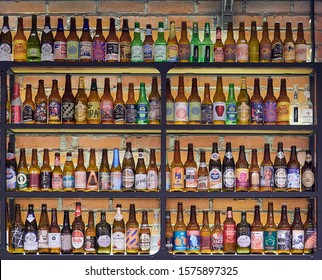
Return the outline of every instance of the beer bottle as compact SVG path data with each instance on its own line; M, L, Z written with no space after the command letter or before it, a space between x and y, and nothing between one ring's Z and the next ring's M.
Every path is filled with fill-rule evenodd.
M250 122L250 114L251 116L250 109L250 100L249 96L247 92L246 78L242 76L241 81L241 87L240 92L237 99L237 124L242 125L248 125Z
M143 48L144 62L153 62L153 55L154 51L153 49L154 45L154 41L152 35L152 28L151 24L147 24L146 26L146 30L145 39L143 42Z
M244 22L240 22L239 25L239 37L237 41L237 62L248 62L249 60L249 48L248 43L245 37L245 31Z
M35 120L34 118L35 116L35 104L32 99L32 95L31 84L27 84L26 87L26 98L24 102L23 101L22 112L22 119L23 123L28 124L34 124Z
M234 84L230 82L229 87L228 98L226 104L226 111L227 109L226 118L226 122L224 122L228 125L236 125L237 123L237 103L235 97L234 88Z
M62 191L63 189L63 173L61 168L60 159L60 153L56 151L55 156L54 164L54 168L52 171L52 190L55 191Z
M92 61L95 62L105 62L106 49L106 45L105 38L102 31L102 18L97 18L96 21L96 33L93 38L92 45Z
M67 74L66 77L65 85L65 89L64 93L62 97L62 123L65 124L74 124L75 122L75 100L74 96L72 92L71 77L71 75Z
M274 33L274 37L272 43L272 49L271 53L272 57L272 62L276 62L278 63L283 62L283 46L280 35L280 23L276 22L275 21Z
M183 211L183 206L182 202L178 202L177 211L177 220L174 226L174 230L173 249L173 253L176 254L185 254L187 249L187 230L186 226L184 222Z
M266 223L264 227L264 253L267 254L276 254L277 250L277 229L276 225L274 221L274 217L273 202L268 202L267 222Z
M109 166L107 149L103 148L105 149L102 149L102 157L98 175L99 187L99 191L109 191L111 188L110 168Z
M201 62L213 62L214 60L213 54L214 55L213 51L213 47L214 45L211 39L210 27L210 23L208 22L205 23L204 34L204 38L201 45L201 56L200 58ZM217 45L215 48L215 56L217 53L217 57L220 51L220 47L217 43ZM224 52L223 47L221 40L220 41L222 46L221 50L222 54Z
M292 145L291 147L291 151L290 158L287 164L287 187L288 191L300 191L301 186L300 177L300 164L297 158L296 146Z
M115 27L115 20L114 18L110 18L110 26L109 33L106 39L106 54L105 61L110 62L119 62L120 60L120 43L118 38L116 34Z
M188 122L188 101L185 95L184 84L184 76L180 75L179 77L178 92L174 102L175 102L175 109L174 114L175 112L174 123L177 124L187 124Z
M64 210L64 217L63 226L61 232L61 253L64 254L71 254L72 252L72 231L70 227L69 212L68 210Z
M181 24L181 37L179 41L179 45L178 49L179 55L179 62L189 62L190 58L190 43L187 36L187 23L186 21L182 21Z
M38 233L37 226L37 222L34 213L34 205L32 204L28 204L28 211L25 223L24 233L23 238L23 242L24 252L27 253L32 253L36 254L38 250L38 240L37 231ZM47 244L47 250L48 248L48 242Z
M40 53L41 61L54 61L54 40L53 33L51 29L50 18L50 16L46 15L45 18L45 25L41 36L40 47L41 55Z
M80 55L79 57L81 62L91 62L92 60L92 38L90 34L89 22L88 18L84 18L83 21L83 27L82 34L80 38L80 50L79 48Z
M51 124L61 124L61 114L62 100L59 93L58 86L58 82L55 78L53 81L52 79L52 88L51 93L48 99L48 123Z
M85 253L88 254L94 254L96 253L96 249L95 247L97 242L98 244L97 234L94 223L94 211L89 210L88 223L88 225L85 232Z
M314 253L317 244L316 225L314 220L313 207L311 203L309 203L308 208L307 215L307 219L304 225L304 254L310 254Z
M40 42L37 31L37 16L38 15L34 14L32 16L32 26L30 34L28 39L27 46L27 61L30 62L40 62Z
M150 92L148 103L149 101L148 112L148 123L151 124L160 124L161 112L161 97L158 91L158 84L157 77L153 76L155 77L152 77L152 83L151 94Z
M85 92L84 79L84 77L80 76L79 78L78 89L77 93L75 97L75 118L76 124L87 124L87 103L88 101L87 96Z
M140 83L140 92L139 97L137 103L137 113L138 111L137 120L137 124L147 124L148 122L149 113L148 108L148 101L146 95L145 83Z
M13 60L17 62L26 62L27 60L27 40L24 34L23 19L22 17L18 17L17 31L13 39Z
M286 160L283 149L283 142L278 142L278 148L274 163L274 191L286 191L287 189L287 167Z
M17 187L17 164L14 149L14 145L12 142L8 142L8 148L6 158L6 190L9 191L15 191Z
M14 85L14 90L13 95L11 101L11 114L10 112L11 118L11 123L16 123L20 124L22 121L22 103L20 95L20 87L18 82L15 82Z
M211 246L211 230L209 226L209 224L208 211L203 211L203 222L202 227L200 233L200 253L203 254L210 254L212 249Z
M286 34L285 39L283 43L283 51L284 61L287 62L295 62L295 43L293 37L292 31L291 22L286 22Z
M63 190L66 191L74 191L75 187L75 177L74 164L72 160L72 154L69 152L67 152L67 155L65 163L63 169Z
M250 164L249 173L249 188L248 190L252 192L258 192L260 189L260 173L261 171L258 164L257 151L257 149L252 149L251 166Z
M300 124L305 125L313 125L313 104L310 99L310 86L309 84L305 84L304 87L304 98L305 98L304 102L301 102L300 107Z
M303 166L301 169L301 181L302 191L314 191L315 189L315 168L310 150L306 150L306 152L305 161ZM17 177L17 181L19 181L18 179Z
M198 181L198 188L197 186L198 191L208 191L209 187L209 173L207 167L205 156L205 152L206 151L202 150L200 152L200 162L197 175Z
M250 120L251 125L262 125L263 123L263 99L260 93L260 91L259 78L255 78L254 81L254 90L253 95L250 100L250 109L251 113Z
M258 205L255 205L254 210L254 219L251 228L251 254L263 254L264 250L264 231L260 216L260 210Z
M251 252L251 225L247 222L246 213L247 212L243 211L241 213L241 221L237 224L236 229L236 253L239 254L250 254Z
M80 148L78 150L78 159L77 164L75 170L75 191L84 191L86 190L87 182L87 172L86 168L84 164L84 159L83 150L84 149Z
M118 82L117 85L116 100L115 98L114 104L113 115L115 124L124 124L125 122L126 117L125 116L126 111L125 107L125 103L123 99L122 87L122 83Z
M113 160L111 168L111 190L114 191L121 191L122 183L122 171L119 158L119 149L115 148L113 150Z
M200 228L196 218L196 207L195 205L191 205L190 216L190 220L187 226L187 253L190 254L199 254L200 252Z
M264 149L264 157L262 162L261 163L261 171L260 190L262 192L269 191L273 191L274 181L274 171L273 164L270 158L270 151L269 144L265 142Z
M183 191L185 187L184 181L184 177L185 169L181 161L180 150L180 144L179 140L175 140L174 152L174 156L173 161L171 164L171 188L170 186L171 191Z
M90 159L89 164L86 171L87 177L86 175L87 180L86 187L86 191L98 191L98 168L96 164L95 149L91 148L90 151Z
M87 109L87 116L88 124L100 124L101 117L100 114L100 100L97 89L97 83L96 78L92 78L91 83L91 87L90 94L88 98Z
M277 114L276 110L277 105L277 101L274 95L273 88L273 82L272 78L269 77L268 80L267 90L267 94L264 99L264 125L275 125L277 120Z
M17 253L24 253L24 243L23 245L24 239L24 224L21 218L21 215L20 204L15 204L15 219L12 225L12 233L11 231L12 240L11 245L12 243L12 253L16 254Z
M147 169L147 191L158 191L158 169L156 164L155 149L150 149L150 160L149 165Z
M98 254L110 254L111 252L111 226L106 220L106 212L102 211L101 214L101 220L96 226L96 239L97 247L96 249Z
M139 232L139 253L142 254L148 254L150 253L151 237L150 227L148 221L148 217L147 212L148 211L144 210L142 212L142 220Z
M12 61L12 35L10 30L9 21L9 17L6 15L4 15L3 18L3 26L1 30L0 39L0 50L1 48L0 57L0 61Z
M239 155L238 159L236 163L236 191L248 191L249 187L249 174L248 163L245 154L245 147L244 145L240 145L239 150Z
M300 114L299 108L300 106L298 98L298 86L299 85L295 84L293 86L293 99L291 103L290 104L290 111L289 118L290 116L289 123L291 125L296 125L300 124L300 119L299 112Z
M290 100L288 96L287 97L286 86L286 79L281 79L280 95L279 96L277 100L277 106L276 110L277 116L277 124L280 125L289 125L290 111Z
M212 191L221 191L222 187L222 169L220 157L218 151L218 143L213 141L212 146L212 153L209 162L209 190Z
M154 55L153 53L154 61L157 62L166 62L167 60L167 44L164 37L164 27L163 22L159 22L158 25L158 36L156 41L154 45Z
M215 254L222 254L223 252L223 236L224 232L222 227L221 225L220 216L220 212L219 210L215 210L214 226L213 226L211 234L211 243L212 253Z
M67 40L67 52L66 57L68 62L78 62L79 60L80 52L79 54L80 46L80 42L79 38L77 34L76 27L76 21L74 17L71 17L70 20L70 32L66 40Z
M166 155L166 191L170 191L171 181L171 174L170 167L168 161L168 155ZM162 175L161 173L161 169L160 167L159 170L159 181L161 181ZM160 190L161 188L161 182L160 183ZM159 166L161 167L161 165Z
M258 38L257 39L257 34L256 21L252 21L251 24L251 36L249 42L249 62L259 62L260 52L260 44Z
M178 41L176 36L175 21L171 21L170 24L170 30L168 39L167 44L167 61L170 62L178 62L179 58L179 46ZM190 58L191 56L191 50L190 52ZM190 46L191 48L191 45Z
M29 176L28 167L26 161L25 148L20 148L20 153L19 162L17 168L17 190L20 191L29 191Z
M113 254L124 254L125 250L125 225L121 210L122 205L117 203L116 208L116 214L114 218L113 225L112 241L113 247Z
M171 82L170 78L167 78L166 81L166 123L169 124L173 124L175 119L175 102L173 97L171 93Z
M58 226L57 219L57 210L56 208L52 208L51 212L52 212L51 224L49 228L48 237L49 240L48 241L49 253L53 254L59 254L61 251L61 238L60 227Z
M213 98L213 124L225 124L226 116L226 98L223 92L222 77L223 76L217 76L216 92Z
M38 164L38 160L37 149L32 149L32 156L31 165L29 169L29 189L32 191L40 191L40 169Z
M140 191L146 191L147 189L147 172L146 167L144 161L144 156L143 149L139 148L141 149L138 149L138 159L135 171L135 190Z
M268 26L268 22L266 21L264 22L263 23L263 27L262 38L259 44L259 60L261 63L266 62L271 62L272 58L272 44L269 38Z
M41 214L40 219L37 230L38 246L38 252L41 253L49 253L49 222L47 210L47 204L42 204L41 209Z
M130 209L129 218L126 224L126 253L129 254L138 254L139 250L139 225L136 219L135 204L130 204Z
M144 57L143 52L143 43L141 39L140 23L139 22L135 22L134 33L134 38L132 42L131 43L131 62L143 62Z
M224 44L224 61L227 62L235 62L236 58L236 42L234 39L233 27L233 23L232 22L228 22L227 35L227 37Z
M128 100L126 101L125 108L125 123L128 124L135 124L137 121L137 117L138 113L137 108L137 102L135 101L134 94L134 85L133 83L129 83L128 90Z
M173 248L174 234L171 219L171 214L169 210L166 210L166 246L165 244L166 250L170 253L174 252L173 251Z
M187 159L184 165L185 175L184 174L185 182L185 190L188 191L192 191L196 192L197 190L198 185L197 166L196 162L194 160L193 148L193 144L192 143L188 143L188 150Z
M155 209L153 214L154 218L153 222L151 226L151 238L150 253L151 255L155 254L160 250L161 240L160 220L159 215L160 217L160 211L157 209Z
M58 22L56 35L54 39L54 61L57 62L62 62L66 61L67 57L67 40L64 33L63 20L62 18L58 18ZM77 52L78 49L75 49L73 50Z
M303 23L301 22L298 23L297 38L295 42L295 62L306 62L307 56L306 46L306 42L304 36L303 27Z
M192 38L190 44L190 62L201 62L201 42L199 38L199 35L198 22L193 22L193 33Z
M291 235L290 229L290 225L288 221L287 212L287 207L286 205L282 205L281 219L279 225L278 223L277 232L277 250L278 254L290 254L291 244L290 233Z
M212 102L210 98L210 85L209 83L205 83L204 90L204 99L201 104L201 124L212 124L213 113L213 109Z
M85 252L85 237L84 239L85 233L85 225L82 219L81 202L76 202L76 205L75 218L72 224L72 253L75 254L81 253L81 254Z
M104 92L101 98L100 103L100 107L101 123L104 124L112 124L114 123L113 116L113 98L110 91L110 79L106 77L104 81Z
M37 93L35 97L35 124L46 124L47 122L47 97L45 93L44 86L44 80L39 80L38 83L38 88Z
M226 192L228 191L231 192L235 191L236 181L235 167L235 163L232 152L231 148L231 144L230 142L226 142L226 149L225 154L222 165L222 172L223 180L222 178L223 183L222 190Z
M294 218L293 222L291 226L291 253L294 254L303 254L304 252L304 243L305 239L304 230L304 226L301 220L300 208L299 207L295 207L295 211Z
M50 165L49 156L49 149L47 148L44 149L43 158L43 164L40 170L40 186L42 191L52 191L52 169Z
M131 60L131 44L132 40L129 32L128 19L123 19L122 33L120 39L120 62L130 62Z
M135 183L135 165L133 155L132 153L131 142L126 142L126 148L122 164L122 190L127 191L134 191Z
M188 124L200 124L201 120L201 100L198 94L197 79L198 78L192 78L192 83L191 94L188 99Z
M226 254L234 254L236 251L236 223L233 218L232 207L227 207L227 211L226 218L223 224L223 252Z

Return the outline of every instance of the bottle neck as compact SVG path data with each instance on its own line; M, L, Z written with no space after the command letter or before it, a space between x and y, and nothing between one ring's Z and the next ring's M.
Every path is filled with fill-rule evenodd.
M215 226L219 226L220 228L221 224L220 217L220 212L219 211L215 211L215 217L214 224Z
M60 154L58 153L56 153L55 156L54 166L56 167L60 167Z
M175 24L173 23L171 23L170 28L169 39L171 39L175 37L176 37L176 33Z
M260 212L259 208L255 208L254 221L255 222L260 222Z
M93 211L89 211L88 223L88 227L89 227L93 228L94 226L94 212Z
M258 165L257 150L258 149L252 149L252 158L251 162L253 166L257 166Z
M21 217L21 213L20 206L16 205L15 210L15 220L16 222L20 222L22 221Z
M115 21L112 17L110 20L110 27L109 34L115 34L116 33L115 28Z
M113 156L113 166L115 167L119 166L119 151L118 149L114 149Z
M43 165L49 165L49 153L48 149L46 149L44 150L43 161Z
M192 207L191 210L190 219L190 223L196 223L197 222L196 219L196 208Z
M32 159L31 164L34 165L38 166L38 159L37 150L32 150Z
M274 219L273 206L271 205L269 205L268 209L267 218L267 222L268 224L272 224L274 223Z
M194 161L193 146L189 145L188 147L188 151L187 160L190 161Z
M96 165L95 150L91 150L90 153L90 165Z
M56 209L52 209L52 215L51 224L53 225L57 225L57 210Z
M81 217L82 215L81 209L81 205L80 204L76 204L75 218Z
M117 83L117 86L116 99L120 99L119 100L123 99L122 88L122 84L121 83Z
M233 218L232 210L227 210L227 216L225 216L229 219Z
M136 216L134 204L133 206L131 203L130 207L130 211L129 220L133 222L136 221Z
M102 35L102 20L101 19L97 19L96 26L96 34L100 35L101 33Z
M177 162L181 162L180 150L180 146L179 143L175 143L174 154L174 161Z
M70 212L65 212L64 214L64 218L63 227L66 228L70 228L69 213Z
M155 155L155 151L156 150L152 149L150 151L150 165L155 165L156 163Z
M183 210L182 205L178 205L177 218L177 223L179 222L183 222Z

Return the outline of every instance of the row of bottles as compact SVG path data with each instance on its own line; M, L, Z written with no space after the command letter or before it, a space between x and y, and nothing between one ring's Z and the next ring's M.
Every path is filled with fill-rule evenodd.
M292 145L290 157L287 163L283 149L283 143L279 142L276 156L274 162L271 161L269 144L265 142L264 149L264 156L260 166L258 165L257 149L252 149L251 160L251 164L248 163L245 153L245 146L240 144L238 160L236 164L232 153L231 142L227 142L224 158L221 162L218 150L218 145L215 141L212 145L212 153L207 167L206 159L204 150L200 150L200 161L198 169L194 158L193 143L188 143L188 151L186 163L181 162L180 147L180 141L175 139L174 154L171 169L167 164L167 169L169 173L169 184L167 184L168 191L182 191L203 192L212 191L235 192L250 191L254 192L281 191L315 191L315 169L312 158L311 152L307 150L304 164L302 169L297 157L296 146Z
M84 159L84 153L82 148L78 149L78 160L75 168L74 165L71 152L67 152L66 161L62 170L60 160L60 153L55 151L55 157L54 168L51 167L49 157L49 149L45 148L43 154L43 163L41 168L38 163L38 158L37 149L32 149L32 157L29 169L26 160L25 148L20 148L20 157L18 166L16 159L12 143L9 141L6 165L6 174L7 184L6 189L9 191L105 191L158 191L160 187L159 184L160 171L156 164L155 149L150 149L150 158L148 167L145 165L143 149L138 148L138 158L136 166L133 156L131 142L127 142L124 157L121 165L120 160L119 149L115 148L113 151L113 160L110 168L108 158L108 149L102 149L102 157L99 169L96 163L96 158L95 149L91 148L90 151L89 164L85 168Z
M95 226L94 215L94 211L89 211L88 223L86 228L82 216L81 202L76 202L75 219L70 227L69 210L64 210L64 219L62 229L58 224L56 207L51 209L51 224L49 222L46 204L42 204L40 219L38 225L35 217L33 204L28 204L28 211L25 222L22 221L20 204L15 204L15 218L13 222L8 221L8 213L7 213L8 251L12 253L53 254L126 254L154 254L159 251L160 243L160 233L159 210L154 210L154 223L149 225L147 209L142 211L142 221L140 226L136 218L135 204L130 204L129 219L125 224L121 210L121 204L116 204L116 214L112 225L107 222L105 210L100 212L101 219Z
M298 99L298 85L294 85L294 97L292 103L287 94L286 79L282 78L280 85L280 93L277 99L275 96L273 86L273 79L269 77L267 84L267 93L264 99L261 95L259 78L254 78L254 92L252 97L249 96L245 77L241 77L241 83L240 92L236 100L234 89L234 84L230 82L229 87L228 98L224 95L222 77L218 75L216 85L216 91L212 99L210 95L210 84L205 82L204 91L204 98L202 101L198 93L197 78L192 78L192 85L190 97L186 98L184 84L184 76L180 75L178 85L178 93L175 99L171 93L171 81L167 78L167 94L166 98L167 114L166 119L168 124L199 124L254 125L295 125L299 124L306 125L313 125L313 105L310 99L310 94L309 85L305 85L304 95L306 100L300 103Z
M69 36L65 37L63 19L59 17L55 38L52 31L49 16L45 16L45 24L40 40L37 31L37 16L32 14L32 26L28 41L24 34L23 17L18 17L17 32L12 40L8 16L4 16L3 26L0 37L0 61L48 61L89 62L93 61L100 62L154 62L242 62L307 62L307 48L303 28L303 23L299 22L297 30L297 40L293 39L291 22L286 23L285 40L281 40L280 23L275 23L274 37L271 41L269 37L268 22L263 22L262 40L258 40L256 21L251 21L251 35L248 42L246 38L244 21L239 23L239 37L237 42L234 38L233 26L232 22L228 22L227 38L223 43L222 38L222 32L220 27L216 27L216 39L213 43L209 22L205 22L203 42L199 38L198 22L193 22L191 41L188 39L187 22L182 20L181 27L181 39L177 40L175 22L171 20L168 40L165 39L164 23L159 21L157 39L153 40L151 23L146 25L145 36L144 40L141 39L141 30L139 22L135 22L133 40L130 34L128 20L124 18L121 37L116 35L115 18L110 18L109 35L105 38L102 31L102 19L98 17L96 25L96 33L93 38L90 33L89 20L85 17L81 37L77 36L76 19L71 16Z
M216 210L215 213L214 226L210 228L208 215L208 211L203 211L203 222L201 227L197 221L196 205L191 205L190 220L187 226L184 221L183 210L183 204L178 201L177 220L173 228L169 210L166 214L166 248L170 253L181 254L240 254L311 254L315 251L317 242L316 226L314 219L314 211L311 204L308 205L307 220L303 225L301 218L300 207L295 207L293 223L290 225L287 215L287 205L282 205L280 222L276 225L274 218L273 202L268 202L267 222L263 226L260 216L260 207L256 205L254 211L254 219L252 224L247 222L246 211L241 211L241 221L237 224L233 217L232 207L227 207L226 217L222 226L220 216L220 211Z
M92 78L90 94L87 98L84 86L84 77L79 78L78 90L75 97L72 91L71 75L66 74L65 90L63 96L60 96L58 88L58 82L55 78L52 82L52 89L48 99L45 93L44 86L44 80L39 80L37 95L33 101L31 84L26 84L26 98L24 102L21 101L19 83L15 82L10 107L10 123L39 124L88 124L151 124L160 124L161 97L158 91L157 77L152 77L152 85L151 92L147 98L146 94L145 83L140 83L140 94L137 102L134 97L134 84L129 82L128 93L128 98L126 103L123 98L122 83L117 83L116 99L114 100L111 94L109 78L105 78L104 91L103 95L99 97L96 78Z

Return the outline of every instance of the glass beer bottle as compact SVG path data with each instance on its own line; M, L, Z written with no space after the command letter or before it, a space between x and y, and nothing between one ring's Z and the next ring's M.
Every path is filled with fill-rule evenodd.
M295 207L295 211L294 218L293 222L291 226L291 253L294 254L303 254L304 252L304 226L301 219L300 209L299 207Z
M174 152L174 156L173 161L171 164L171 185L170 190L173 191L183 191L185 186L184 181L184 176L185 170L183 164L181 160L180 151L180 144L179 140L175 140Z
M211 234L211 243L212 253L215 254L222 254L223 252L223 236L224 232L222 227L221 224L220 216L220 212L219 210L215 210L214 226L213 226Z
M47 210L47 204L42 204L41 207L41 213L39 222L37 230L38 244L38 252L41 253L49 253L49 222Z
M87 172L86 168L84 164L84 155L83 150L84 149L80 148L78 150L78 157L77 164L75 170L75 191L85 191L86 189L87 181L86 176L87 178Z
M96 162L95 149L91 148L90 151L90 157L89 164L86 171L87 175L86 177L87 179L86 187L86 191L98 191L98 168L96 164Z
M226 118L226 98L223 92L222 76L217 76L216 92L213 98L213 124L225 124Z
M280 94L277 100L277 105L276 109L277 117L277 125L289 125L290 113L290 100L288 96L287 97L286 80L285 78L281 79Z
M85 252L85 225L82 218L81 203L82 202L76 202L76 205L75 218L72 224L72 253L75 254L81 254Z
M185 254L187 249L187 230L186 226L184 222L183 211L183 204L180 202L178 202L177 211L177 220L175 225L174 226L174 232L173 249L173 253L176 254Z
M96 253L96 249L95 247L98 240L96 238L97 235L94 223L94 211L90 210L89 212L88 221L88 225L85 232L85 243L84 241L85 253L88 254L94 254Z
M185 179L185 187L184 187L186 191L191 191L196 192L197 190L198 181L197 172L197 165L194 159L193 149L193 145L192 143L188 143L188 150L187 159L184 165L185 173L184 177Z
M134 96L134 83L129 83L128 88L128 98L125 105L125 123L128 124L135 124L137 121L137 117L138 113L137 108L137 103Z
M226 254L234 254L236 251L236 223L233 218L232 207L227 207L227 211L226 218L223 224L223 252Z
M277 227L274 221L274 215L273 204L272 202L268 202L267 222L266 223L264 227L264 253L267 254L276 254L277 252Z
M88 124L100 124L101 119L100 110L100 99L98 93L97 87L97 83L96 78L92 78L91 83L91 87L90 94L88 98L87 107L87 116Z
M255 205L254 210L254 218L253 222L251 226L251 254L263 254L264 250L264 230L263 225L261 221L260 214L260 210L259 205Z
M147 212L148 211L144 210L142 212L142 220L139 232L139 253L142 254L148 254L150 253L151 239L151 233L148 221L148 217Z
M117 203L116 208L116 214L114 218L113 225L112 241L113 247L112 252L113 250L113 254L124 254L125 250L125 225L121 210L122 205Z
M209 226L209 224L208 211L203 211L203 220L202 227L200 231L200 253L203 254L210 254L212 249L211 246L211 230Z
M96 249L98 254L110 254L111 252L111 226L106 220L106 212L102 211L101 214L101 218L100 222L96 225L96 241L97 245Z
M236 163L236 190L237 192L242 191L248 191L249 187L249 171L248 167L249 167L245 154L245 147L244 145L240 145L239 150L239 155L238 159Z
M64 215L63 226L61 230L61 253L64 254L71 254L72 252L72 230L70 227L69 212L68 210L64 210Z
M283 149L283 142L278 142L278 148L274 163L274 191L286 191L287 189L287 165L286 160Z
M290 225L288 221L287 212L287 207L286 205L282 205L281 218L279 225L278 223L277 232L277 253L280 254L290 254L291 246L291 236Z
M270 151L269 144L265 142L264 147L264 157L262 162L261 163L261 171L260 190L261 192L268 191L273 191L274 181L274 171L273 164L270 158Z
M236 253L239 254L250 254L251 252L251 225L247 222L246 213L247 212L243 211L241 213L241 221L237 224L236 229Z
M187 253L190 254L199 254L200 252L200 228L198 222L197 224L196 211L196 207L195 205L191 205L190 216L190 220L188 224L187 225Z
M174 111L174 124L187 124L188 122L188 101L185 95L184 84L184 76L181 75L179 76L178 93L174 101L175 102Z
M113 98L110 91L110 79L106 77L104 81L104 92L100 100L100 107L101 123L104 124L112 124L114 123L113 116Z
M132 150L131 142L126 142L126 148L122 164L122 187L123 191L134 191L135 187L135 165Z
M51 224L49 228L48 237L49 240L48 241L49 253L54 254L59 254L61 251L61 235L60 228L58 224L57 215L57 210L56 208L52 208L51 213Z
M250 164L249 173L249 191L253 192L257 192L260 191L260 171L261 171L258 164L257 153L257 149L252 149L251 166Z
M109 191L111 188L110 173L111 171L110 170L108 158L108 153L106 148L103 148L102 151L102 157L98 175L99 191Z
M34 213L34 205L32 204L28 204L28 211L25 223L24 234L23 238L24 250L25 253L37 253L38 249L37 222Z
M126 224L126 253L129 254L138 254L139 250L139 225L136 219L135 204L130 204L130 209L129 218Z

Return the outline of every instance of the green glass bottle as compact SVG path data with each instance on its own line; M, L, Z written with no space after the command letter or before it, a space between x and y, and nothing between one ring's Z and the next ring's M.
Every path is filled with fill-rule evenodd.
M148 101L146 95L145 83L140 83L140 92L139 97L137 103L137 108L138 112L137 121L138 124L147 124L148 122Z
M193 22L193 35L192 39L190 43L190 62L200 62L201 60L201 42L199 38L198 25L198 23L197 22Z
M226 124L229 125L236 125L237 123L237 103L235 97L234 88L234 84L230 82L229 86L228 99L226 103Z
M237 239L236 246L236 250L237 254L250 254L251 250L251 226L247 221L246 216L246 212L242 210L241 215L241 219L240 223L237 224L236 231Z
M140 24L139 22L135 22L134 37L134 38L131 44L131 61L134 62L143 62L144 55L143 54L143 43L140 36Z
M32 16L32 27L31 31L27 44L27 61L30 62L39 62L41 61L40 42L39 37L37 31L37 16L38 15L34 14Z
M154 61L157 62L166 62L167 56L167 45L166 41L164 37L164 26L163 22L159 22L158 25L158 36L154 46Z
M96 249L98 254L110 254L111 252L111 226L106 220L106 212L102 211L101 214L101 220L96 226Z
M210 23L208 22L205 23L204 35L204 39L202 43L202 50L200 60L201 58L201 62L213 62L213 43L211 39L210 30Z

